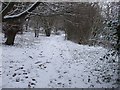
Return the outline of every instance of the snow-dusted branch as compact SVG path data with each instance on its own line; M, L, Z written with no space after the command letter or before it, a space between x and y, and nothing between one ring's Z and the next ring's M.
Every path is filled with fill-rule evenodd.
M7 9L10 4L11 0L10 1L7 5L0 13L1 14ZM2 7L1 6L1 8L2 8Z
M6 7L2 10L0 14L2 14L2 19L4 19L4 16L13 8L14 4L13 2L9 2Z
M36 8L40 3L39 0L38 0L32 5L30 6L32 7L30 7L24 11L20 13L15 15L10 15L12 16L8 15L4 16L4 19L8 19L17 18L28 14L28 12L30 12Z

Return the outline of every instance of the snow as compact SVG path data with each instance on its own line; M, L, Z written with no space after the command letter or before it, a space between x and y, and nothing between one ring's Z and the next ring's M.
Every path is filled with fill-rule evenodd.
M118 68L116 63L111 63L106 59L104 60L100 60L100 58L104 56L107 52L108 50L102 47L97 47L85 45L80 45L64 39L65 35L64 34L58 35L51 35L50 37L46 37L46 36L42 34L37 38L35 38L33 33L29 32L27 32L22 35L17 35L15 45L13 46L9 46L3 45L2 48L2 64L2 72L3 70L2 77L2 87L5 88L89 88L87 87L106 88L117 87L115 80L116 80L117 76L116 71L114 71ZM110 78L111 76L110 82L106 82L109 80L104 78ZM116 57L116 62L117 62L118 59ZM115 58L113 57L111 56L111 58Z
M2 45L0 44L0 89L2 88ZM2 41L2 38L0 38L0 41ZM2 37L0 33L0 37ZM1 29L1 27L0 28ZM0 25L1 26L1 25Z

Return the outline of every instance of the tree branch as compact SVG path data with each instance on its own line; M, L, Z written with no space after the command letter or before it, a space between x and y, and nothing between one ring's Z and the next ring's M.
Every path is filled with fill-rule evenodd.
M14 4L13 2L9 2L7 6L2 10L0 14L2 14L2 19L4 19L4 16L13 8Z
M28 13L28 12L32 12L40 3L39 0L37 0L33 5L21 13L20 13L16 15L8 16L10 15L4 16L4 18L2 19L6 20L10 19L14 19L26 16Z

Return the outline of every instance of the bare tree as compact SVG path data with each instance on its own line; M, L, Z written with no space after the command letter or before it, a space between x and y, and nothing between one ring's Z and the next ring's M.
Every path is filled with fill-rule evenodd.
M39 1L38 3L38 0L28 8L21 12L16 14L17 13L11 14L9 14L14 7L15 6L16 6L14 2L10 2L8 6L7 4L7 6L4 10L3 8L4 11L2 13L2 22L5 23L6 23L7 27L6 25L7 29L8 30L5 30L7 37L7 39L5 43L7 45L13 45L14 44L14 40L16 35L19 30L20 32L20 28L22 27L18 27L22 25L21 24L24 20L25 16L29 14L28 12L32 12L40 3Z

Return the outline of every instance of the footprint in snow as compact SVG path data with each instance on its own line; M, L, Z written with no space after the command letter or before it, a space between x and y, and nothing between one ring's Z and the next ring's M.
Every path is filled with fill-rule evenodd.
M30 55L29 58L33 59L32 55L31 57Z

